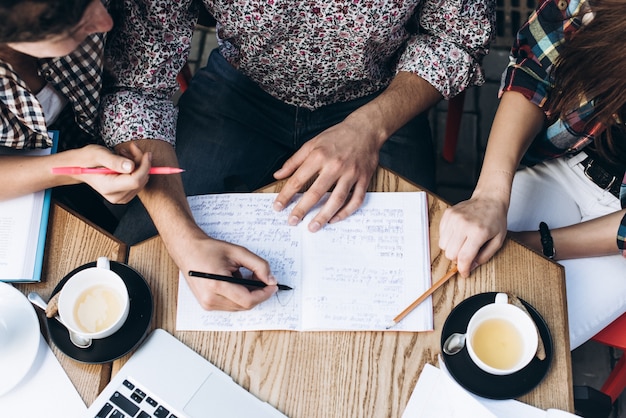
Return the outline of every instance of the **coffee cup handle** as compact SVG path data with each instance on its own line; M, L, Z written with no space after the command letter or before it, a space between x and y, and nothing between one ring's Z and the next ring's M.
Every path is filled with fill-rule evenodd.
M110 263L108 258L103 256L104 257L99 257L97 260L96 267L98 268L102 268L108 270L110 270Z
M495 303L506 304L508 303L508 295L505 293L500 292L496 294L495 299Z

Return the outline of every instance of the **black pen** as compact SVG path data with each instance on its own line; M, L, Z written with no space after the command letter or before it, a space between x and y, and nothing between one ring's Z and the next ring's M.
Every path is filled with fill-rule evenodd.
M267 286L264 282L257 280L253 280L220 275L209 273L194 271L189 271L189 276L198 277L217 280L246 286L263 288ZM281 284L277 284L278 290L292 290L292 288L286 285Z

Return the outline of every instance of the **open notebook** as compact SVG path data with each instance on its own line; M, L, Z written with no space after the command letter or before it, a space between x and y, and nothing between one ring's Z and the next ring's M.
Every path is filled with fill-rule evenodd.
M433 312L431 298L427 300L391 330L386 328L393 318L430 287L431 277L427 196L425 192L368 192L360 208L348 218L336 223L325 225L323 229L315 233L308 232L307 225L320 208L315 208L296 226L287 225L287 217L300 195L281 213L271 209L277 194L265 193L248 193L193 196L188 198L196 222L211 237L241 245L267 260L278 282L293 287L291 291L282 291L250 310L237 312L207 311L201 308L182 275L179 284L177 311L177 330L237 331L242 330L357 331L424 331L433 329ZM250 274L242 268L242 275L247 278Z
M156 328L108 384L87 411L87 416L101 418L129 416L139 418L157 417L166 418L244 417L267 418L286 418L283 414L269 404L260 400L237 384L228 375L164 330Z

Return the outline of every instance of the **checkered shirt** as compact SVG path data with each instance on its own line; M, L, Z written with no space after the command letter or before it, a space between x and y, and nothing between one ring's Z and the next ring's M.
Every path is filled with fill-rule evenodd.
M92 136L96 136L102 79L104 34L96 34L87 38L75 52L61 58L39 60L39 72L43 77L68 99L76 117L76 124L86 133ZM0 145L17 149L34 148L46 148L52 145L48 135L43 110L39 102L13 70L8 63L0 61L0 81L2 85L0 91Z

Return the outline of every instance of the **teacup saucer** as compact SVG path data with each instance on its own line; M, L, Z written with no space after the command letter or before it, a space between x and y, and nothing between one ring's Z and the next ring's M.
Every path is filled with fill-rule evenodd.
M153 300L149 285L139 273L127 265L110 260L110 268L122 277L128 289L130 300L130 308L127 320L118 332L108 337L101 339L93 340L91 346L87 348L79 348L70 341L68 331L56 319L48 318L47 323L51 339L63 353L78 361L86 363L103 363L112 361L130 352L146 335L152 318L153 308ZM54 295L59 291L68 279L79 271L89 267L93 267L97 264L93 262L78 267L63 278L57 285L51 294Z
M492 375L478 368L471 360L466 348L453 355L441 353L446 367L455 380L468 391L483 397L493 399L507 399L516 398L527 393L540 383L548 371L553 355L553 346L551 334L544 320L534 307L520 299L529 312L537 326L545 347L546 357L543 361L536 357L523 369L513 374L504 376ZM478 309L487 304L494 302L496 293L492 292L474 295L463 301L453 309L444 324L441 336L441 346L449 335L456 332L465 333L470 318Z

